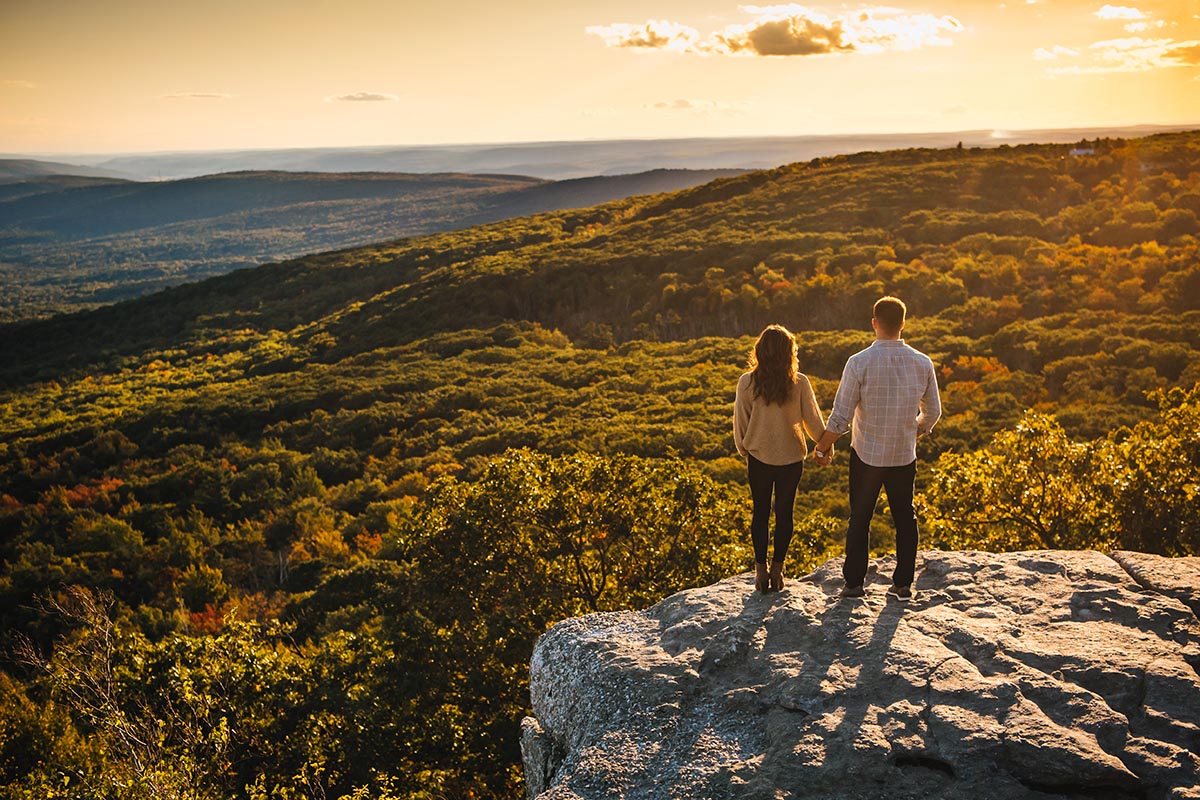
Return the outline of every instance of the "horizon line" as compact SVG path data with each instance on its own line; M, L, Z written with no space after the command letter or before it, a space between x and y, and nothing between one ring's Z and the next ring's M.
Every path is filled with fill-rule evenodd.
M830 133L663 137L639 136L568 139L373 144L367 145L310 145L227 147L207 149L174 148L170 149L117 151L104 150L90 151L41 151L0 153L0 159L38 159L72 157L140 157L182 155L212 155L237 153L336 150L374 150L574 145L632 142L676 142L859 138L864 137L938 136L951 135L988 134L1002 144L1004 139L1031 134L1095 130L1118 131L1144 129L1167 131L1200 130L1200 121L1192 123L1143 123L1022 128L986 127L948 130L853 132Z

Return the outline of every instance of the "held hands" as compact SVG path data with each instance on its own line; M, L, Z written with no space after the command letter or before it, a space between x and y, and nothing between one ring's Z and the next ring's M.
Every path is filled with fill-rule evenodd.
M819 466L827 466L831 464L834 453L834 443L838 436L827 428L820 437L814 440L813 455L814 462Z

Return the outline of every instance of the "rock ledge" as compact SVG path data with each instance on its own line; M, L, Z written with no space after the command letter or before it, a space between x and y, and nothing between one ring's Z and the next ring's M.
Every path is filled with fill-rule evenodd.
M642 612L592 614L558 623L537 642L531 664L532 716L522 722L522 747L529 797L548 800L723 798L852 800L916 798L1100 798L1104 800L1200 799L1200 558L1171 559L1143 554L1053 551L998 554L925 551L918 560L917 597L907 605L885 597L890 558L869 576L865 600L839 600L841 560L832 560L779 593L758 595L748 574L677 594Z

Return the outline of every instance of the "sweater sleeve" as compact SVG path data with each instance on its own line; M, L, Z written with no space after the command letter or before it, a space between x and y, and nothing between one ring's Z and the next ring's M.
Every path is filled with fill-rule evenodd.
M806 375L800 374L797 387L801 393L801 408L804 427L810 438L815 442L819 441L825 430L825 424L811 382Z
M738 452L744 459L748 457L748 453L743 443L744 438L749 425L752 399L750 385L744 378L738 381L734 405L733 424L733 434L735 446Z

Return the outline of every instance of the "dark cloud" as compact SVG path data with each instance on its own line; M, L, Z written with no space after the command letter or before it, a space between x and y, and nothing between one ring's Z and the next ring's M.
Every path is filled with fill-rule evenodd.
M833 21L829 24L797 16L792 16L782 19L768 20L746 30L730 35L723 33L716 34L715 39L732 54L749 50L759 56L803 56L853 51L857 47L848 41L841 21Z

